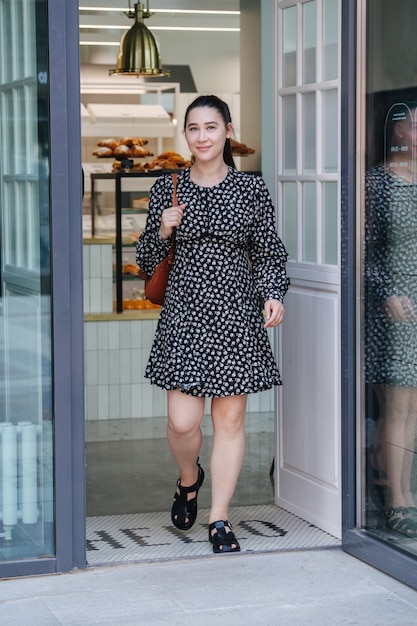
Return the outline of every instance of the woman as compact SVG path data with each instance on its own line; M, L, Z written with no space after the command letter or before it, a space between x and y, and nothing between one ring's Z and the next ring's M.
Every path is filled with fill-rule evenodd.
M370 170L366 178L366 265L367 281L366 304L367 317L366 336L366 366L367 380L372 386L378 402L379 412L372 449L373 456L371 463L382 490L382 498L388 528L412 539L417 539L417 510L413 493L412 467L415 462L415 441L417 426L417 275L416 267L417 249L417 174L416 165L417 143L417 103L398 103L389 108L384 125L385 137L385 154L383 162Z
M149 275L169 249L171 235L176 228L175 262L171 271L165 299L145 376L154 384L168 390L168 442L180 472L171 513L172 523L181 530L189 530L195 522L197 514L197 495L204 479L204 471L198 462L202 441L201 425L207 396L211 399L213 438L210 466L212 485L212 500L209 521L209 539L216 553L239 551L240 547L229 521L229 507L242 465L245 444L244 425L247 395L282 384L268 340L267 329L279 325L284 317L283 299L289 284L285 269L286 251L275 230L273 206L265 185L260 177L238 172L235 168L231 152L232 122L227 104L215 96L200 96L187 108L184 125L185 137L192 155L192 166L178 174L177 190L179 206L172 206L173 183L170 175L159 178L151 190L147 223L137 247L137 264Z

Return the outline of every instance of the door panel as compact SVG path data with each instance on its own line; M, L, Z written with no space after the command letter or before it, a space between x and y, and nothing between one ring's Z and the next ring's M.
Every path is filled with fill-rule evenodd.
M275 73L277 83L276 94L276 184L282 236L289 254L288 271L292 285L285 301L286 317L280 334L283 383L280 398L278 424L276 494L276 503L338 537L341 536L340 441L340 334L339 329L340 307L340 213L339 144L340 126L339 61L340 3L336 0L277 0L275 4L276 39L278 43Z
M282 389L281 418L279 428L279 464L277 480L277 498L280 505L334 535L339 536L341 523L340 493L339 424L338 388L339 382L339 347L338 318L339 296L337 287L331 286L326 292L321 284L315 285L299 281L294 281L287 297L285 327L282 337L283 364L282 371L284 384Z

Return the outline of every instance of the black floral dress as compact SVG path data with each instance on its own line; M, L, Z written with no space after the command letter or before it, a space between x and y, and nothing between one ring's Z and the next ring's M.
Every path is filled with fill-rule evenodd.
M366 378L368 382L398 386L417 387L417 321L412 319L402 322L390 320L387 316L384 304L388 296L408 296L417 314L417 185L409 184L397 177L388 173L382 166L377 166L368 173L366 179L365 265L366 281L365 305L366 311L366 323L365 327L366 343L365 363L366 367Z
M175 260L170 275L165 298L145 375L151 382L167 390L178 389L187 394L202 397L218 397L257 392L282 383L263 324L262 306L266 300L274 298L282 302L289 285L285 267L287 253L276 232L273 204L262 178L229 168L227 176L222 182L212 187L201 187L191 181L189 169L179 172L177 185L178 203L186 205L181 225L177 230ZM172 205L173 186L171 176L159 177L151 189L147 224L137 246L137 264L149 275L167 253L170 244L158 235L162 211Z

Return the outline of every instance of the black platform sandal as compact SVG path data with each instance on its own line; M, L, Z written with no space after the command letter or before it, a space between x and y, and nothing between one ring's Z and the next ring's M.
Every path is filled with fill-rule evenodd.
M417 539L417 520L415 516L413 516L413 511L406 507L390 508L386 511L387 521L387 526L391 529L409 538L413 539Z
M197 498L198 492L203 483L205 474L197 459L198 473L198 477L196 483L188 487L181 486L180 477L177 482L177 490L174 496L174 500L171 511L171 519L174 526L181 530L187 530L191 529L195 522L197 517ZM195 492L195 496L188 500L187 498L188 494L192 493Z
M232 529L230 522L226 520L221 520L213 522L209 526L209 541L213 544L213 553L221 553L240 552L240 546Z

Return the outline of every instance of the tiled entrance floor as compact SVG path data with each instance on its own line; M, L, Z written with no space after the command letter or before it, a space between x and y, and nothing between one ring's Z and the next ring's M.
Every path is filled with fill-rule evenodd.
M208 541L208 509L199 511L197 523L189 532L183 533L171 525L169 512L117 515L87 518L87 561L90 566L107 563L151 561L194 557L212 554L212 548ZM272 505L246 506L232 508L230 518L243 552L264 552L339 546L339 540L282 509Z

